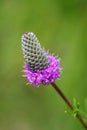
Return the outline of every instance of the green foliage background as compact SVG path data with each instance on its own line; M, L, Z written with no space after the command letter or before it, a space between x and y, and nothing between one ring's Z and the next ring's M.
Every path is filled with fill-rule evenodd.
M32 88L30 85L26 86L26 79L22 78L24 61L21 48L21 35L28 31L32 31L38 36L39 40L44 47L52 53L61 57L61 66L63 67L63 71L61 75L61 80L56 82L60 87L67 97L72 101L74 97L81 103L81 109L87 113L87 0L72 0L74 1L66 0L43 0L45 1L37 0L0 0L0 130L63 130L61 129L68 130L83 130L83 128L77 120L72 117L65 114L64 111L66 105L56 93L51 86L47 87Z

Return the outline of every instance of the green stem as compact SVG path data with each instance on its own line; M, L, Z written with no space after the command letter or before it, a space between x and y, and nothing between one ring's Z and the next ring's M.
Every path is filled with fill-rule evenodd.
M52 86L61 97L68 107L73 111L74 111L74 107L73 106L63 93L60 89L55 83L51 83ZM84 121L80 115L75 117L77 117L77 118L86 130L87 130L87 125Z

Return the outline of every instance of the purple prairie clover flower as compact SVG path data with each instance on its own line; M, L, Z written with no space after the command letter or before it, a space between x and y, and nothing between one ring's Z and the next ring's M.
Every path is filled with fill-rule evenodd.
M24 67L24 71L25 75L26 76L28 81L32 86L47 85L51 84L51 83L55 82L56 79L60 79L60 73L62 69L60 66L60 60L55 57L47 52L43 49L42 49L40 44L35 34L31 32L29 32L25 33L22 37L22 48L24 56L26 62Z

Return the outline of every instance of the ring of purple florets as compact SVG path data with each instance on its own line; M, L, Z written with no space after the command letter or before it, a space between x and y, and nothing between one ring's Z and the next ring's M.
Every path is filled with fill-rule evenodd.
M25 64L25 70L24 68L25 75L27 78L29 83L33 85L31 86L35 86L34 87L36 86L43 85L49 85L51 83L56 82L54 81L58 78L59 80L60 76L60 73L62 69L60 66L60 60L55 58L54 56L50 55L48 57L50 61L50 65L44 70L37 70L37 72L32 72L30 69L28 64Z

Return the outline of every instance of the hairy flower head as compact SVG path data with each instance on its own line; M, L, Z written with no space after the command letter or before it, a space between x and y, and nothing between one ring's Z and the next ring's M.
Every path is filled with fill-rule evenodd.
M38 86L42 84L44 85L48 85L53 82L58 78L60 78L60 72L61 70L60 63L59 59L58 59L51 55L43 49L42 49L40 44L37 38L34 33L30 32L25 33L22 37L22 48L25 60L26 61L24 71L29 83L31 83L33 87L34 86Z

